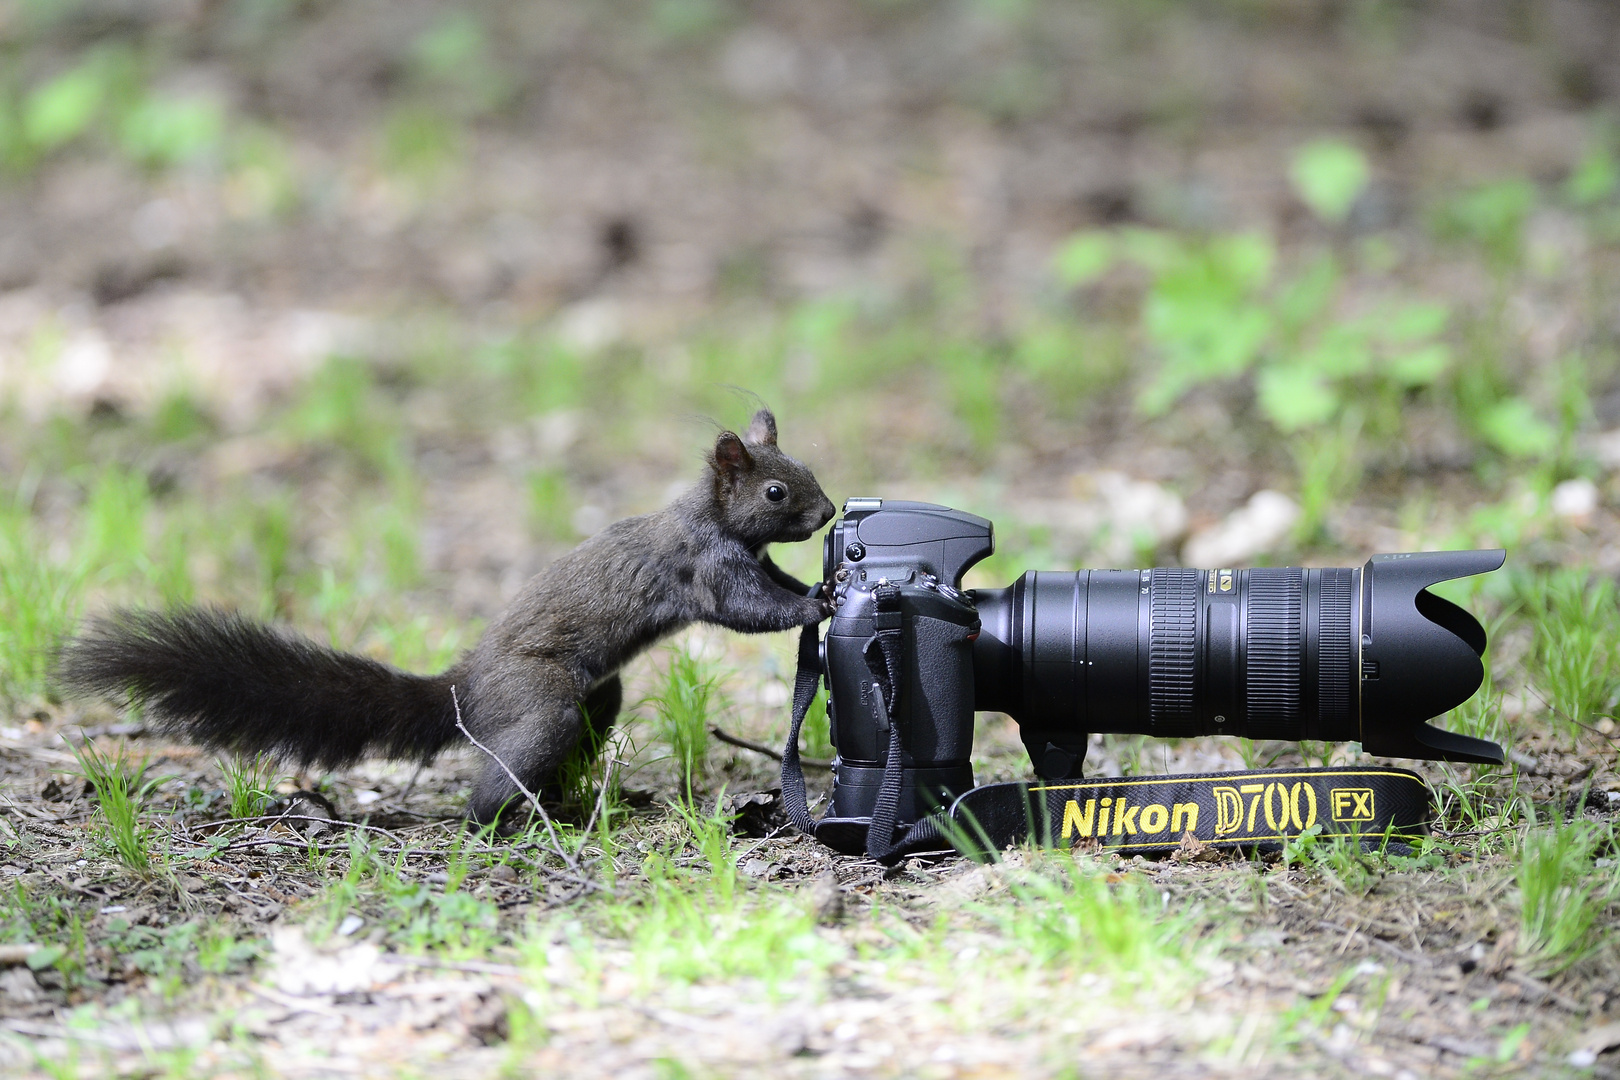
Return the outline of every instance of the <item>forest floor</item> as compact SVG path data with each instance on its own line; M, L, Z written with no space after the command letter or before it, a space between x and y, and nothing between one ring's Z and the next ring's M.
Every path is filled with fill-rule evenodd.
M1620 133L1620 26L1603 3L1398 4L742 3L113 3L0 5L0 785L0 1072L34 1076L867 1075L1620 1076L1616 710L1620 705ZM49 659L82 618L118 604L222 603L414 671L441 670L534 572L612 519L654 509L695 478L715 425L743 423L754 399L762 396L829 494L931 499L993 518L999 547L967 584L1003 586L1028 567L1360 563L1375 551L1506 546L1507 569L1451 591L1491 632L1486 687L1439 723L1506 744L1504 769L1411 762L1437 796L1433 838L1402 856L1307 837L1266 855L1187 849L1165 858L1013 850L986 866L953 855L884 866L835 854L782 825L771 759L705 735L711 726L771 746L786 737L792 642L694 629L633 662L617 736L556 822L503 839L466 829L460 816L478 752L458 749L423 770L384 761L307 775L168 741L132 710L60 698ZM1092 735L1087 774L1120 775L1371 761L1357 746ZM982 714L973 753L980 782L1028 775L1012 721ZM800 578L818 576L820 539L773 553ZM830 757L825 728L806 732L808 755Z

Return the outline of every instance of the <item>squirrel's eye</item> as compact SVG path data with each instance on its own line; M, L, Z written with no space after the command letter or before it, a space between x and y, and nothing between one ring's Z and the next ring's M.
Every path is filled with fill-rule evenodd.
M786 498L788 493L786 488L782 485L777 483L771 483L765 490L765 495L768 500L774 502L781 502Z

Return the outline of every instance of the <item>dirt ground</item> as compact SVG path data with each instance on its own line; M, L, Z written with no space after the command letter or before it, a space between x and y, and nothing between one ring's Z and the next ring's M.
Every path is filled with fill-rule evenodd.
M19 487L63 415L67 440L131 461L162 485L222 507L282 494L298 509L295 562L333 562L374 476L273 426L334 354L372 366L410 437L406 465L420 484L422 573L389 616L430 618L435 629L491 617L527 577L604 521L653 508L692 474L709 429L690 415L751 371L705 369L688 334L717 313L741 337L821 298L856 294L900 307L960 291L963 333L996 340L1053 299L1052 250L1078 228L1141 225L1191 234L1262 229L1289 252L1423 232L1439 193L1507 175L1561 185L1620 91L1620 16L1592 2L826 3L479 3L473 50L437 67L421 43L453 22L454 5L401 0L84 0L45 20L34 3L0 1L0 50L20 87L107 43L134 43L157 87L211 96L250 137L184 166L155 171L86 140L0 181L0 471ZM0 955L0 1069L17 1075L728 1076L769 1069L796 1076L1620 1076L1620 1013L1611 961L1538 976L1518 957L1509 855L1447 815L1440 855L1316 864L1190 850L1164 860L1073 857L1187 917L1178 933L1207 949L1143 943L1136 966L1041 963L995 913L1016 908L1054 858L913 860L893 870L832 854L769 816L733 850L749 912L814 915L770 965L732 959L723 976L687 980L637 954L633 928L601 929L598 897L538 847L467 840L458 812L477 757L470 749L420 771L381 761L281 783L281 814L226 832L225 782L212 754L166 741L121 712L39 697L0 722L0 908L51 894L86 950L74 978ZM1199 390L1171 420L1147 420L1117 388L1068 413L1019 388L1000 437L976 447L911 374L865 406L883 422L836 428L837 400L775 400L786 446L813 464L835 500L867 492L953 502L1006 523L1009 548L1068 565L1173 558L1295 472L1288 448L1244 428L1245 391ZM1436 413L1301 557L1331 565L1446 535L1512 486L1473 457L1455 423ZM614 387L618 350L639 350L654 388L514 421L457 380L414 382L413 356L437 349L453 370L486 343L538 327L590 357L589 378ZM1530 246L1583 259L1584 279L1540 279L1504 300L1503 350L1531 365L1620 337L1614 246L1586 245L1550 210L1530 219ZM1502 715L1522 726L1508 774L1479 781L1484 806L1514 797L1613 829L1620 793L1610 733L1552 736L1545 704L1513 685ZM134 875L93 842L96 809L70 749L84 739L145 754L160 785L148 812L177 872ZM735 733L771 745L784 734L792 646L699 633L682 643L724 657ZM1293 149L1326 132L1365 148L1372 178L1339 233L1315 219L1287 180ZM1527 536L1516 561L1620 572L1614 461L1606 459L1596 508ZM632 815L619 850L589 856L626 895L646 885L645 854L671 845L673 779L657 766L630 778ZM1240 768L1239 750L1216 739L1153 744L1094 738L1090 772ZM1398 284L1465 306L1498 302L1492 275L1436 245L1414 243ZM117 426L152 416L177 385L205 404L216 428L179 447L124 446ZM519 513L535 461L560 461L571 477L572 529L538 537ZM488 934L476 940L400 913L412 887L437 894L459 873ZM773 762L748 750L712 750L710 785L772 806ZM1012 723L990 717L975 746L981 781L1025 774ZM30 508L60 540L77 510L77 478L46 474ZM375 843L393 884L334 902L362 831ZM1586 452L1620 427L1620 381L1594 382ZM245 589L223 564L199 572L204 599L240 603ZM1468 786L1475 773L1419 764L1441 792ZM202 949L169 936L185 925L227 928ZM1513 629L1494 647L1507 669L1530 647ZM658 677L649 658L630 671L633 701ZM697 842L672 847L678 868L707 866ZM818 563L807 545L782 560L803 575ZM295 796L320 785L330 808Z
M1603 971L1547 982L1521 969L1496 857L1468 857L1466 836L1451 834L1460 854L1402 868L1372 860L1331 873L1207 850L1156 861L1079 854L1173 904L1222 946L1192 965L1136 973L1024 969L963 915L1012 900L1028 855L981 867L961 858L915 859L893 869L841 856L777 826L761 839L739 839L738 870L745 882L783 884L823 912L817 935L837 956L811 979L646 983L624 942L578 953L567 915L581 903L580 890L530 845L497 846L462 888L494 906L504 927L545 927L518 952L390 948L389 916L375 895L353 906L356 928L313 938L320 898L339 874L310 867L309 849L348 853L344 828L364 828L400 852L395 871L404 882L443 883L448 848L462 827L443 797L470 779L469 761L453 759L421 773L387 764L341 773L327 790L340 817L364 826L267 818L164 880L133 877L86 844L93 805L69 780L38 778L71 764L51 719L8 739L4 761L7 829L28 841L0 870L10 885L53 886L78 906L92 941L120 925L157 931L186 922L220 925L262 945L256 963L220 974L166 972L137 951L91 948L86 982L63 995L55 972L39 972L31 989L5 984L8 1070L68 1059L101 1074L336 1076L414 1073L477 1077L498 1070L590 1076L735 1075L765 1066L792 1075L1296 1075L1306 1067L1330 1076L1616 1075L1596 1058L1614 1037L1614 986ZM1523 767L1522 782L1553 802L1581 785L1592 761L1558 753ZM218 781L197 751L138 738L176 792ZM215 816L166 800L165 845L180 853L207 847ZM741 791L773 782L759 762L743 756L725 768ZM656 838L663 812L646 806L626 835ZM633 890L638 853L626 843L617 883ZM1613 794L1597 796L1586 813L1599 821L1620 811ZM1597 1040L1586 1069L1572 1069L1564 1059ZM1592 787L1613 792L1620 784L1607 763ZM312 803L283 804L285 812L324 817Z

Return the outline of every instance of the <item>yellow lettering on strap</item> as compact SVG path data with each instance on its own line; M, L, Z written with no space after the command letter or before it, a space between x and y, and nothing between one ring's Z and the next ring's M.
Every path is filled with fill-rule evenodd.
M1073 835L1090 838L1093 834L1093 824L1096 807L1096 798L1087 799L1083 814L1077 800L1068 800L1065 807L1061 835L1063 839L1068 839Z
M1256 814L1266 785L1262 783L1241 784L1238 791L1244 795L1254 795L1250 802L1247 818L1247 832L1251 833L1255 832Z
M1217 813L1216 836L1226 835L1237 831L1242 826L1242 799L1237 789L1229 786L1217 786L1212 789L1216 804Z

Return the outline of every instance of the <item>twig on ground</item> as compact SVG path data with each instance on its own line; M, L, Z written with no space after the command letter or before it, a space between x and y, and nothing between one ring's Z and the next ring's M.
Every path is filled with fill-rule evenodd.
M325 1017L341 1017L345 1015L330 1002L321 997L302 998L280 992L272 988L260 985L249 985L248 991L276 1005L294 1012L304 1012Z
M210 849L220 854L260 847L278 846L303 851L314 850L320 852L346 852L350 850L349 844L312 844L305 838L259 837L235 841L225 846L220 846L180 837L180 841L201 848ZM368 849L372 854L387 855L407 854L417 850L402 844L396 846L380 847Z
M1525 690L1534 696L1550 711L1565 721L1575 726L1583 729L1608 743L1620 740L1620 733L1612 734L1607 734L1594 726L1575 719L1549 701L1532 686L1526 685ZM1599 719L1617 719L1606 714Z
M576 860L569 854L561 841L550 816L535 793L529 790L501 758L473 736L464 724L456 688L453 684L451 690L457 728L474 746L492 759L524 796L543 822L553 850L571 870L577 874L581 871Z
M0 967L13 966L24 963L33 953L42 947L35 943L16 943L0 945Z
M78 811L65 816L53 816L37 808L18 803L6 795L0 793L0 800L4 800L4 806L0 806L0 812L9 808L17 813L47 824L62 824L76 819L83 815Z
M25 756L59 764L77 766L79 761L72 754L43 747L34 746L23 743L8 741L0 745L0 755L8 755ZM65 770L50 770L54 772L60 772Z
M782 760L782 752L765 745L732 735L717 726L711 726L710 733L722 742L768 756L778 761ZM804 768L830 770L832 766L831 761L801 756L800 761Z
M390 830L367 824L346 821L341 819L320 817L311 815L275 814L198 823L193 827L197 829L222 827L227 825L260 822L274 823L285 821L304 821L324 823L329 825L380 833L398 842L402 842L402 838Z
M83 1043L119 1051L144 1050L148 1052L156 1048L151 1038L138 1039L134 1036L115 1032L110 1033L86 1028L55 1025L18 1018L0 1019L0 1026L15 1033L37 1039L60 1039L70 1043Z

